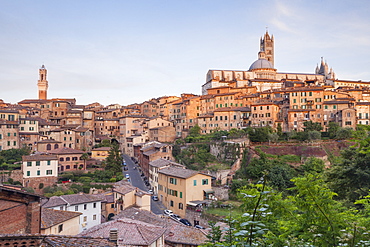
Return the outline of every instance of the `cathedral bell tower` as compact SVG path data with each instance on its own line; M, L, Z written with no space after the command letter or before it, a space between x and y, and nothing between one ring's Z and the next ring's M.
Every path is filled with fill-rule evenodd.
M270 38L270 35L269 35L267 30L263 38L261 36L260 43L260 51L265 53L265 59L267 59L272 65L274 68L274 38L273 34Z
M42 66L39 70L39 78L37 86L38 86L38 98L41 100L46 100L47 98L48 81L47 80L47 71L44 65L42 65Z

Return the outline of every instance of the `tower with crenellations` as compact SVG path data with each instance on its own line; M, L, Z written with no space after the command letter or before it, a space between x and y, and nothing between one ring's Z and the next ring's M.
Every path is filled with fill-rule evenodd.
M47 70L43 64L42 66L39 70L39 78L37 86L38 86L38 98L41 100L46 100L47 98L48 81L47 80Z

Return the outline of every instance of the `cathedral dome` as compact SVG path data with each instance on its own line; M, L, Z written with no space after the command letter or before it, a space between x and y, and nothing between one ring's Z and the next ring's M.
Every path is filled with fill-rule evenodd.
M257 69L274 69L272 64L268 60L261 58L260 58L253 63L252 64L249 69L249 71Z

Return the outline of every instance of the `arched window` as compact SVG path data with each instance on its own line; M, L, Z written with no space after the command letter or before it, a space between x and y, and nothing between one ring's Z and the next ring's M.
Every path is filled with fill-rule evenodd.
M60 147L58 146L60 145L56 144L54 145L54 149L56 149Z
M46 149L47 150L51 150L51 144L47 144Z
M62 157L61 156L60 161L64 161L64 158Z
M70 165L68 165L67 164L66 169L70 169Z
M66 161L70 161L70 157L66 157Z
M77 165L74 165L74 169L77 169Z

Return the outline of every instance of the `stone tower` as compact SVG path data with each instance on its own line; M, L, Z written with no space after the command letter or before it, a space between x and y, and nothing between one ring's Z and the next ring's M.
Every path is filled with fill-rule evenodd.
M43 66L39 69L39 73L38 88L38 98L41 100L46 100L47 98L48 81L47 80L47 71L44 65L41 65Z
M270 38L270 35L269 35L267 30L265 34L260 40L260 51L265 53L265 57L273 66L274 68L274 39L273 34Z

